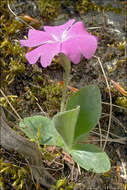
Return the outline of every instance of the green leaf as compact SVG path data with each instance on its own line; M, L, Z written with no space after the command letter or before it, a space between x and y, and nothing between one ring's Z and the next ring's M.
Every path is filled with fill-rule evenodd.
M79 105L80 107L80 111L76 127L75 134L75 140L84 134L89 132L92 128L96 126L99 120L101 113L101 96L100 91L98 87L94 85L90 85L88 86L84 86L86 87L82 88L76 93L72 96L71 97L67 104L67 110L73 109Z
M78 117L79 112L80 108L79 106L76 108L68 111L62 112L60 112L54 116L53 120L56 128L59 133L63 139L65 143L68 147L69 148L71 148L73 144L75 131L75 128Z
M34 140L36 141L38 140L40 144L55 145L60 146L64 146L64 144L60 136L56 130L54 126L54 122L50 119L46 117L40 116L42 115L36 115L38 116L26 117L21 123L20 121L20 126L25 133L29 138Z
M96 173L104 173L110 170L110 161L106 153L102 150L94 145L90 144L78 144L73 147L73 148L70 152L70 153L75 161L77 163L83 168L87 170L91 170Z
M75 140L74 144L79 144L86 141L88 138L90 134L88 133L86 133L80 136Z

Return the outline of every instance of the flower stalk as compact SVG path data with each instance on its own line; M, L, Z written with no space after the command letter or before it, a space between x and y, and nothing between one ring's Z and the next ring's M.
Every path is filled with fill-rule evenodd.
M65 105L66 99L67 89L69 81L69 77L71 66L70 60L69 59L66 55L62 54L60 54L62 65L64 69L63 80L64 83L63 88L62 96L61 103L60 111L62 112L65 111Z

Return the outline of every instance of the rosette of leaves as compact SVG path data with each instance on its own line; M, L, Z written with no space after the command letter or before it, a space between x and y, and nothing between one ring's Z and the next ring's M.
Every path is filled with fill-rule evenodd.
M97 124L99 120L101 113L101 96L98 87L93 85L89 85L82 88L76 93L70 97L69 101L67 102L66 111L57 113L52 119L39 115L31 117L26 117L21 123L20 121L20 126L27 136L35 141L41 143L39 144L53 145L61 147L65 150L72 156L73 160L77 163L83 168L87 170L91 170L96 173L104 173L110 169L110 162L108 157L106 153L101 149L95 145L89 144L79 143L83 140L86 140L89 135L89 133Z

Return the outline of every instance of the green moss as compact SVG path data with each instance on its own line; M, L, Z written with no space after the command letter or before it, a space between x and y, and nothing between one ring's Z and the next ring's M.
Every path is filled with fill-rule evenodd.
M95 10L99 12L108 11L112 11L116 13L117 14L121 13L122 11L122 9L120 8L116 8L112 7L112 4L108 4L107 6L99 5L98 6L95 2L94 4L91 0L81 0L77 1L76 5L76 9L79 13L81 15L85 14L89 11L91 10L93 11Z
M4 82L6 82L9 86L14 80L16 75L20 73L21 74L23 74L25 71L25 65L21 63L20 63L18 59L16 60L15 58L15 61L12 57L9 65L9 69L10 70L6 71L6 75L7 74Z
M43 0L38 0L38 4L41 12L42 17L47 20L52 20L56 17L58 16L60 10L60 6L61 6L60 0L45 0L47 1Z
M30 172L28 166L21 167L17 165L10 162L5 162L4 159L1 159L0 162L0 176L1 174L0 181L0 187L4 188L5 186L6 188L6 183L8 179L8 183L10 182L12 188L16 189L17 190L23 189L24 184L25 186L26 180L30 179Z
M31 89L32 90L28 89L31 91L31 97L33 97L33 96L37 98L39 103L42 107L42 108L48 112L51 116L58 111L59 111L60 106L61 94L61 89L60 85L56 84L52 82L50 83L43 86L45 87L40 87L39 85L34 87L33 85ZM44 82L44 79L43 80Z
M59 108L60 102L61 89L59 85L53 84L52 84L45 86L45 88L42 88L41 91L41 96L46 100L41 104L44 106L49 110L51 111L52 109L52 112L55 108L55 110Z
M22 48L20 44L19 45L19 41L11 42L11 41L10 39L5 37L1 43L0 49L1 47L2 51L1 52L5 58L6 57L9 55L16 56L18 56L18 59L23 62L27 61L25 59L25 48Z
M4 107L8 107L8 103L4 97L0 97L0 105ZM17 96L13 95L8 95L7 98L11 104L16 101Z
M123 107L127 108L127 97L117 97L116 104Z
M23 74L25 71L25 67L24 63L26 62L25 57L25 48L21 48L21 47L18 40L13 40L16 39L15 36L18 31L21 30L23 25L14 19L11 18L7 19L6 16L7 12L3 17L1 17L2 22L2 26L0 31L1 33L1 46L0 44L2 58L1 65L1 77L2 87L4 84L9 85L14 81L16 75L20 73Z
M125 40L120 42L117 44L117 46L120 51L124 51L125 49L125 45L126 47L127 41Z
M68 183L66 179L66 178L62 179L61 179L57 181L56 186L54 186L51 188L49 189L52 190L73 190L73 185L69 184Z
M14 34L16 31L16 33L23 28L23 23L20 22L14 19L13 19L11 23L9 23L7 24L9 25L5 24L3 29L4 29L7 34Z
M79 0L81 1L77 1L76 5L76 9L80 14L81 15L85 14L88 10L93 10L94 8L94 4L90 1L92 0Z

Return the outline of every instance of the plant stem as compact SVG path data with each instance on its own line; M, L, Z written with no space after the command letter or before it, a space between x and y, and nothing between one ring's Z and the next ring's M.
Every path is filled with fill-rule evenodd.
M60 54L61 59L62 61L62 65L64 69L65 73L64 71L63 77L63 81L64 83L63 88L63 92L62 96L61 105L60 111L63 112L65 110L65 106L66 96L67 90L69 79L69 77L71 66L69 58L65 55L64 54Z

